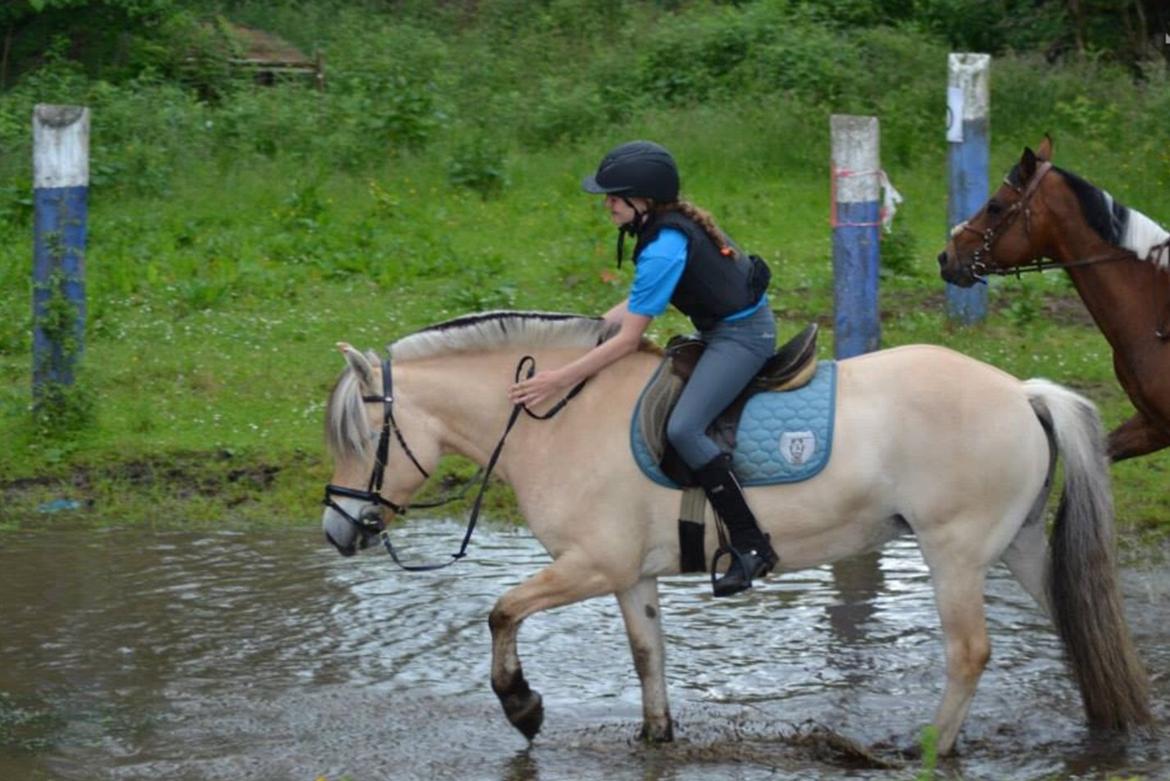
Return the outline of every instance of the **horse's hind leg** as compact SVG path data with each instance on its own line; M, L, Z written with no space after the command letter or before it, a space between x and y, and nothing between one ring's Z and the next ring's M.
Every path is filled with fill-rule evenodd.
M616 591L614 584L598 570L585 564L568 553L521 584L506 591L497 601L489 617L492 640L492 658L491 677L492 685L511 724L530 740L539 732L543 719L543 707L539 693L530 689L523 673L516 646L517 632L522 621L534 613Z
M945 639L946 667L946 684L943 697L933 722L938 730L938 750L940 754L949 754L953 749L961 726L967 714L978 682L990 656L990 648L986 627L983 599L984 571L958 567L941 569L932 567L937 602Z
M657 578L643 578L633 587L618 594L618 599L626 627L636 670L641 683L644 720L640 738L652 742L664 742L673 740L673 732L667 697L664 666L664 645L658 600Z

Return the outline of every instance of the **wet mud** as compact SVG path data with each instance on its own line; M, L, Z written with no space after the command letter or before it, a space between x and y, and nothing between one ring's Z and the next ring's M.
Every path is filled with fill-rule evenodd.
M520 631L519 648L527 679L544 697L545 727L531 744L508 724L489 685L488 612L501 591L538 570L548 559L525 530L488 528L477 531L470 558L435 574L402 573L378 550L346 561L324 546L316 530L258 534L156 534L141 530L86 533L20 532L0 536L0 779L437 779L532 780L914 779L926 761L913 753L942 691L942 646L927 574L912 543L902 542L876 557L775 578L752 594L717 602L700 576L664 580L661 599L676 742L652 747L636 740L641 717L639 688L615 600L600 599L532 617ZM1089 734L1052 628L1004 569L995 569L988 583L988 620L994 651L960 740L960 757L940 762L935 778L1033 779L1170 778L1170 750L1161 727L1127 738ZM1164 562L1130 565L1122 577L1135 640L1152 675L1154 716L1165 723L1170 684L1170 566ZM395 531L403 553L419 561L442 561L457 548L462 528L451 523L416 521Z

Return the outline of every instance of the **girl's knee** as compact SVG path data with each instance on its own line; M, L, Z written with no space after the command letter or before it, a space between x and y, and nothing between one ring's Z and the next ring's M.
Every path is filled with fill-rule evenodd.
M678 421L673 417L668 420L666 428L666 436L671 445L677 450L681 451L685 451L688 444L695 438L695 433L692 427Z

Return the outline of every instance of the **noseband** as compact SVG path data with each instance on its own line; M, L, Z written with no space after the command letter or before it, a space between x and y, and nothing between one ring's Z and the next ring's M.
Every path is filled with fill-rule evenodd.
M383 497L381 491L388 459L391 433L393 433L407 456L425 479L430 476L411 451L394 419L391 364L390 356L381 363L382 379L382 395L362 395L362 401L368 403L381 403L383 407L383 420L373 468L365 490L351 488L330 483L326 485L323 503L338 513L357 528L365 537L382 533L386 526L380 517L363 514L360 518L356 518L333 500L334 496L351 498L384 506L399 515L405 514L408 508Z
M429 571L444 568L464 557L478 519L490 476L500 456L507 437L522 412L536 420L547 420L559 413L584 387L589 378L581 381L547 412L540 414L533 413L522 403L514 405L504 429L486 465L466 483L461 491L432 502L413 505L422 508L434 508L462 498L479 478L479 490L473 503L461 547L448 561L440 564L407 565L400 560L392 544L385 523L378 514L355 517L334 501L333 496L351 498L387 507L397 515L404 515L410 506L398 504L382 496L381 491L388 460L391 432L421 475L426 479L431 475L419 462L406 442L394 418L392 385L391 360L388 353L381 366L383 387L381 396L363 395L362 402L383 404L383 421L373 467L366 490L351 488L330 483L326 485L323 504L332 509L354 526L363 541L377 536L396 565L407 571ZM519 360L514 377L518 382L522 373L531 378L536 371L534 358L527 355ZM344 553L351 554L353 550L344 551L329 537L331 543Z

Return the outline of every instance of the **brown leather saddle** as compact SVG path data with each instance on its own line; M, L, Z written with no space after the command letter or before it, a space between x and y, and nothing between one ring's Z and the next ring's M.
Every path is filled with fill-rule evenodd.
M660 453L659 466L667 477L684 487L697 485L692 473L665 437L665 423L706 345L698 337L676 336L666 346L663 364L643 395L642 407L639 411L639 424L643 436L654 454ZM794 390L807 384L816 372L816 342L818 327L814 322L778 349L736 399L709 426L707 432L724 450L734 450L737 428L745 405L750 398L759 392Z

